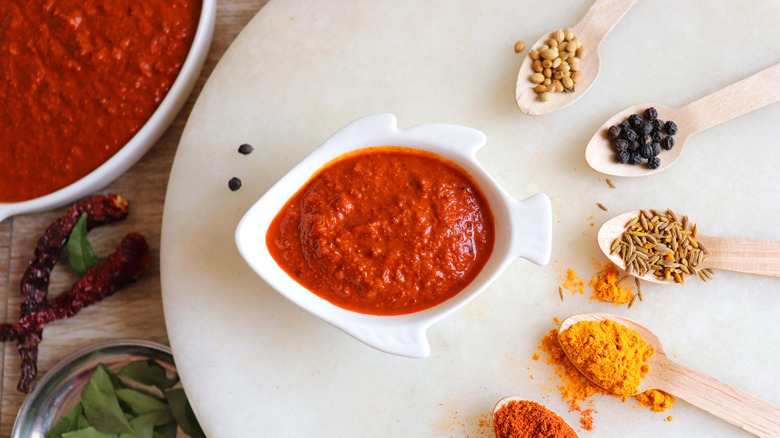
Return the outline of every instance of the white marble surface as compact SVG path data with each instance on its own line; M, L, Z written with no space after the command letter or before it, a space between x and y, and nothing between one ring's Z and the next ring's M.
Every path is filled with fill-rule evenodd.
M584 146L600 124L618 110L643 101L678 107L780 61L780 3L758 1L676 2L672 0L648 0L636 3L602 44L602 72L594 87L577 103L557 113L536 118L519 113L513 101L516 72L523 58L512 50L516 40L534 41L543 33L578 22L591 2L412 1L272 0L244 30L213 73L194 108L178 150L167 195L162 236L162 285L167 327L178 368L198 416L210 437L310 436L319 437L492 437L491 429L480 424L500 397L517 395L544 403L574 424L579 423L553 388L557 381L546 364L530 359L543 336L553 327L552 318L593 311L608 311L628 316L655 330L675 360L780 405L780 279L719 272L712 283L690 281L681 287L643 286L645 301L628 310L570 295L561 304L556 290L568 266L588 280L606 260L595 245L598 226L613 215L638 208L672 208L690 216L705 234L780 240L780 178L776 169L780 154L776 130L780 106L776 104L691 137L681 161L660 174L640 179L614 179L615 190L584 163ZM468 125L485 132L489 141L477 157L510 194L520 199L542 190L553 198L553 261L546 268L516 260L492 286L465 308L430 328L431 357L421 360L396 357L375 351L287 302L252 273L236 251L233 234L241 215L278 179L333 132L359 116L381 112L395 113L402 128L430 121ZM594 432L580 431L582 436L746 437L743 432L681 401L661 415L611 397L595 401ZM256 152L246 157L235 152L240 143L252 143ZM242 190L230 192L226 182L235 175L243 180ZM595 202L609 206L604 213Z

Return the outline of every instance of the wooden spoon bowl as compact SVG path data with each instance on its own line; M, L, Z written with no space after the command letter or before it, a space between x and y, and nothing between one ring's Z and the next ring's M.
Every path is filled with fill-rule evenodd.
M711 253L697 267L697 269L715 269L769 276L780 277L780 242L771 241L709 236L698 233L696 240L704 246ZM623 234L627 222L640 214L640 210L635 210L615 217L606 222L600 227L597 238L599 247L612 263L636 277L650 282L667 284L674 283L674 279L666 280L658 278L651 272L642 276L628 270L625 262L618 253L611 253L612 242Z
M529 79L534 72L532 68L533 60L527 55L521 66L518 75L516 87L516 102L521 111L530 115L541 115L551 113L570 105L583 96L596 80L600 71L600 58L598 49L602 40L637 0L596 0L581 21L571 28L574 36L578 38L588 53L580 62L580 69L583 75L579 83L575 85L574 91L569 93L561 92L552 93L551 99L546 102L542 102L533 88L536 84L532 83ZM531 46L531 50L543 45L552 36L549 34L542 37Z
M680 398L697 407L738 427L759 437L780 437L780 407L670 360L665 353L659 338L649 329L629 319L615 315L599 313L573 315L562 322L558 332L560 342L560 334L576 323L582 321L600 321L611 320L637 332L646 342L654 347L655 353L648 362L651 368L638 387L638 393L651 389L661 390ZM568 353L563 345L564 352Z
M597 131L586 146L585 157L589 166L598 172L608 175L622 177L635 177L652 175L666 169L677 161L681 155L689 136L726 121L771 104L780 100L780 64L773 66L678 109L672 109L662 105L651 103L635 105L619 112L607 120ZM615 159L615 153L606 134L609 127L619 124L633 114L641 114L649 107L657 108L659 120L674 121L678 127L678 132L674 137L675 145L670 151L662 151L659 155L661 163L657 169L649 169L645 162L639 165L619 164Z
M508 397L503 398L497 402L493 410L493 419L498 411L502 408L508 403L513 401L520 402L527 401L532 402L534 401L514 396ZM569 424L563 418L559 416L559 417L574 433L576 437L579 437L574 428ZM538 403L540 406L544 406Z

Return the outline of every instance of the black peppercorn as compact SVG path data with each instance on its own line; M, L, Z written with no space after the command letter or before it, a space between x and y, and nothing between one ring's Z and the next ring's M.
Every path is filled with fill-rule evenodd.
M625 138L630 141L636 140L638 135L636 131L630 129L625 131Z
M247 155L253 152L254 148L251 145L247 144L243 144L239 146L238 151L240 154Z
M638 141L639 141L640 145L650 143L652 143L652 139L651 137L647 135L644 135L640 137Z
M644 117L649 120L656 119L658 115L658 114L657 110L653 107L651 107L646 109L644 113Z
M629 158L628 163L633 165L637 165L641 164L642 160L641 156L638 154L630 154Z
M673 148L675 143L674 138L669 136L670 137L666 137L660 142L660 146L665 150L670 150Z
M615 151L619 151L627 149L629 144L628 140L622 139L618 139L614 141L613 140L612 145L615 150Z
M671 136L676 135L678 128L674 121L667 121L664 127L667 134Z
M631 127L630 123L626 120L627 121L622 122L619 126L623 132L624 132L631 128Z
M660 165L660 158L656 156L653 156L655 157L650 158L647 163L647 167L651 169L657 169Z
M623 164L627 163L629 159L630 155L630 153L626 150L622 150L618 152L617 152L615 156L618 163Z
M662 131L664 126L664 121L663 121L660 119L654 119L653 121L652 119L653 126L655 131Z
M659 142L663 139L663 135L660 131L656 131L651 134L651 138L653 142Z
M631 141L630 140L627 149L629 151L633 153L635 153L639 151L640 145L638 141L634 140Z
M652 143L652 156L656 156L660 154L661 148L661 144L657 142L653 142L655 143Z
M619 138L621 132L621 128L617 126L611 126L608 130L608 138L612 140Z
M636 114L632 114L629 118L628 120L631 126L636 127L638 127L642 122L642 118L640 115Z
M231 191L236 191L240 189L242 185L242 183L240 179L236 177L232 177L229 181L228 185Z
M651 144L644 144L640 146L639 154L642 158L646 158L647 159L651 157L652 157L653 147Z
M640 128L640 132L644 134L649 134L653 131L653 127L652 123L648 121L645 121L641 123Z

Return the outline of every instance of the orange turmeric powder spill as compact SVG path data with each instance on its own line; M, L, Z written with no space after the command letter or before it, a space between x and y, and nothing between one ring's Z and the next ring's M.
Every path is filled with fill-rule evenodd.
M571 268L567 268L566 278L561 285L561 287L569 291L573 294L579 293L580 294L584 294L584 290L585 286L584 282Z
M566 356L557 338L557 329L551 329L536 348L543 353L545 363L553 368L553 372L559 378L560 382L556 389L561 393L562 400L569 404L570 411L579 411L581 415L580 421L583 429L591 431L593 427L593 420L592 415L595 411L589 406L586 410L580 405L584 403L592 404L595 396L606 393L588 380L576 369ZM650 407L653 412L661 412L671 407L675 401L672 396L662 391L650 390L633 397L640 405ZM555 325L560 324L555 317ZM622 398L625 403L627 398ZM535 351L534 355L539 355Z
M614 264L609 263L601 274L591 280L589 284L593 289L591 300L597 300L602 302L607 301L612 302L614 305L619 306L628 303L633 296L633 287L626 285L619 285L618 268Z

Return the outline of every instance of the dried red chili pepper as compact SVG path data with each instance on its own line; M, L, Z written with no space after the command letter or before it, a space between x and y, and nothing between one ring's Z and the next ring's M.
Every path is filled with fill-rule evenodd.
M128 212L128 201L120 195L110 194L106 196L94 195L77 202L66 211L61 218L51 224L37 243L33 257L23 275L20 287L21 292L20 319L36 311L46 303L51 272L59 257L77 221L83 213L87 213L87 229L124 219ZM35 332L31 332L18 341L17 348L22 360L22 375L25 380L32 381L37 374L37 348L42 338L42 329Z
M21 284L21 316L32 313L46 301L51 271L58 260L63 249L77 221L83 213L87 213L87 229L124 219L128 212L128 201L120 195L110 194L106 196L94 195L79 201L69 208L62 217L50 225L42 237L38 240L34 255L22 277Z
M20 346L31 335L36 336L46 323L56 320L71 318L83 308L97 302L114 293L127 283L137 278L150 264L149 246L143 236L135 232L130 232L108 258L91 269L68 291L62 293L36 311L23 317L15 324L0 324L0 341L19 340ZM22 392L27 392L37 372L23 367L21 376L17 389ZM37 356L36 348L33 356Z

